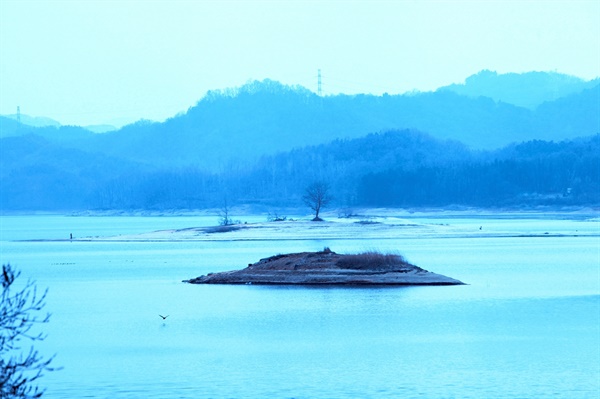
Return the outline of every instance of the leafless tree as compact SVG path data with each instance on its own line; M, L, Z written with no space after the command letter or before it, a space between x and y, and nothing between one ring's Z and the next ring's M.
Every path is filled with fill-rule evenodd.
M234 222L231 218L230 213L231 209L228 203L228 201L226 197L225 197L222 202L222 206L220 208L218 212L219 216L219 225L222 226L229 226L233 224L234 224Z
M39 296L35 284L30 280L20 289L14 289L13 282L21 275L8 264L2 266L2 274L0 278L2 289L0 308L0 398L40 398L44 391L38 388L34 383L40 377L44 371L52 371L50 364L54 358L45 359L31 346L28 352L22 352L22 341L40 341L46 338L42 333L35 333L31 330L35 325L49 322L50 315L37 316L45 306L46 291Z
M319 213L322 208L327 206L331 202L333 198L330 194L330 189L328 184L324 182L314 182L305 189L305 193L302 198L305 204L311 209L315 212L315 217L312 221L319 221L323 220L319 217Z

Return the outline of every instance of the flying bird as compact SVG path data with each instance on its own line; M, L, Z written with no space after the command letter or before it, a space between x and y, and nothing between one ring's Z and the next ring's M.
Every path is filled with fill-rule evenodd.
M164 316L159 314L160 317L164 320L168 317L170 316L168 315Z

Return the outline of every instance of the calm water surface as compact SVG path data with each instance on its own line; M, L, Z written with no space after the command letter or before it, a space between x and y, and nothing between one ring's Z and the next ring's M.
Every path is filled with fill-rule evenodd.
M506 228L507 224L520 224L534 232L576 229L584 235L576 237L464 238L380 240L321 240L214 242L26 242L13 240L64 237L72 232L78 236L120 234L215 224L215 218L164 217L160 218L121 217L111 218L43 216L18 216L1 218L0 261L15 265L42 287L48 287L47 310L52 313L51 323L43 327L49 337L37 347L45 354L56 354L55 364L64 368L40 379L48 398L454 398L597 398L600 393L600 247L598 221L561 219L504 220L490 218L434 219L427 222ZM452 287L367 288L322 288L246 286L199 286L183 284L181 280L216 271L236 269L264 257L283 252L322 249L325 245L340 253L372 249L399 251L418 266L465 281L470 285ZM170 314L164 323L157 314Z

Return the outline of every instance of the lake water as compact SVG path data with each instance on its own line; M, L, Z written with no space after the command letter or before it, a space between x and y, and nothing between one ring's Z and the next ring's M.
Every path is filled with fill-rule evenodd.
M600 219L538 216L513 219L487 217L415 218L414 222L495 226L519 225L520 229L550 233L540 237L470 237L369 240L354 239L167 242L109 242L17 241L36 239L64 239L72 232L76 237L138 233L155 230L216 224L215 217L113 217L1 216L0 260L22 269L22 279L34 278L40 288L48 287L47 310L53 314L44 330L49 336L36 346L46 355L57 354L53 365L64 367L39 379L47 398L533 398L599 398L600 391ZM181 280L216 271L237 269L272 254L308 250L319 250L326 246L339 253L374 249L396 251L423 268L464 281L466 286L359 288L188 285ZM578 231L578 235L558 236L551 233L565 230ZM164 323L157 314L169 314Z

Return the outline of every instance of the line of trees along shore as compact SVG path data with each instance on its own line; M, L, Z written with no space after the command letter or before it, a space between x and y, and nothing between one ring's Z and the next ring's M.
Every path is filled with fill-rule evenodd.
M230 164L220 172L207 172L197 167L166 168L125 162L102 156L91 157L83 152L60 150L36 138L32 145L45 160L0 173L1 210L155 209L196 209L218 207L226 200L230 206L244 204L272 207L301 206L306 187L317 181L327 182L333 199L332 207L367 206L412 207L427 206L505 206L524 207L542 205L571 206L596 206L600 204L600 135L558 142L536 140L512 145L494 151L475 151L456 141L444 141L416 131L405 130L373 134L357 139L337 140L327 144L306 147L262 158L253 164ZM12 147L12 158L28 157ZM83 161L85 168L73 167ZM2 163L8 159L4 153Z
M354 140L338 141L330 144L307 148L263 159L256 168L244 176L235 175L229 185L242 189L236 192L241 200L247 195L247 201L281 199L286 203L298 202L304 188L314 181L328 181L338 206L380 206L403 207L464 205L471 206L596 205L600 204L600 136L558 143L542 141L533 141L512 145L496 151L471 151L458 142L437 140L421 133L409 131L394 131Z

